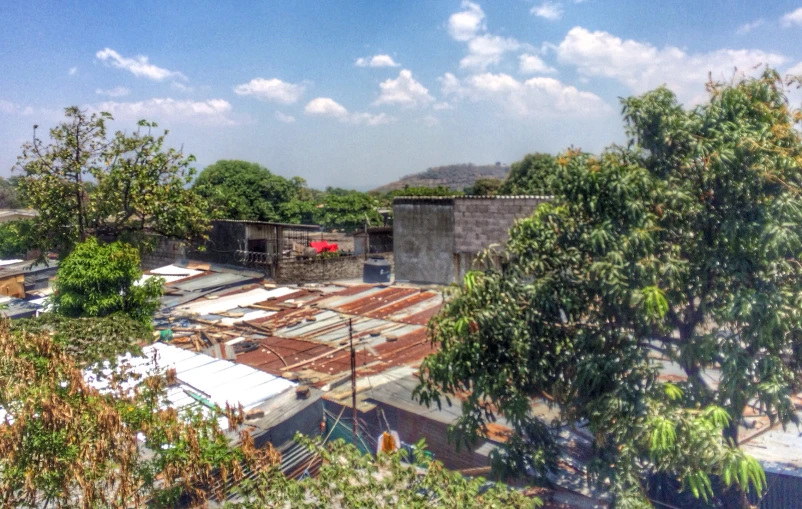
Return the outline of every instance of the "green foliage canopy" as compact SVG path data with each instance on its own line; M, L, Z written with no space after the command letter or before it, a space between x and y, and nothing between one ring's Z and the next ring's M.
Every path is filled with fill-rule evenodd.
M39 211L39 216L34 219L30 239L44 253L53 249L67 254L76 242L84 241L88 236L99 236L135 242L143 240L145 233L181 239L203 238L208 228L206 206L198 196L185 188L194 178L193 156L185 157L180 151L165 148L166 131L161 135L153 135L156 124L140 120L138 129L130 135L119 131L111 137L107 136L106 123L113 119L109 113L88 114L75 107L65 109L66 121L50 130L50 144L34 135L33 141L24 145L16 169L22 172L19 187L31 207Z
M468 442L482 435L482 425L500 411L516 430L504 454L494 458L508 472L522 472L528 465L542 476L554 467L554 443L546 424L531 414L529 399L547 394L559 405L564 422L586 422L594 440L590 474L601 483L609 483L616 507L649 507L650 475L659 474L676 480L695 497L734 507L747 507L745 491L765 489L761 467L738 448L738 425L748 406L754 405L784 424L796 421L792 398L802 367L802 266L796 261L802 249L802 142L795 128L800 112L789 110L780 77L769 69L762 77L728 84L710 84L710 101L692 110L682 109L671 92L664 88L624 101L624 114L632 141L630 148L612 147L597 158L574 150L560 156L552 187L556 199L513 227L502 263L484 273L470 273L430 329L441 350L423 363L418 397L425 403L440 403L443 394L471 390L456 430ZM660 380L656 351L683 369L688 379L673 386ZM718 386L707 383L704 375L706 369L721 370Z
M229 219L240 219L292 223L310 222L313 209L310 192L306 189L306 183L300 176L288 179L272 173L266 168L258 164L237 160L221 160L205 168L198 176L193 186L195 192L207 199L217 215Z
M52 298L53 312L66 317L103 317L122 312L137 321L148 323L159 304L158 298L163 294L162 278L150 278L140 285L136 284L142 275L139 265L138 249L120 242L102 244L92 237L85 242L81 243L60 263L54 287L55 292Z
M512 164L508 175L497 194L510 195L552 195L552 180L557 172L558 166L556 158L548 154L540 153L533 153L525 156L522 160Z

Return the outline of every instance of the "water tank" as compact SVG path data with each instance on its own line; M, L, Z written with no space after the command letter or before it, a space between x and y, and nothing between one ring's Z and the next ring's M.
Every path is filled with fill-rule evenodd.
M391 274L391 264L381 256L373 256L365 261L363 268L363 282L368 283L389 283Z

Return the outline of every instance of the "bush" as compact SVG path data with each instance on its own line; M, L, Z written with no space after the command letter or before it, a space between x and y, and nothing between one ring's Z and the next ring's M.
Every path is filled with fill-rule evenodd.
M101 244L93 237L77 246L60 264L55 285L55 293L52 299L53 309L56 314L68 317L102 317L117 313L125 313L133 319L147 324L159 305L159 298L163 292L162 284L163 280L159 278L151 278L140 285L135 284L142 275L139 266L140 261L137 249L129 245L119 242Z

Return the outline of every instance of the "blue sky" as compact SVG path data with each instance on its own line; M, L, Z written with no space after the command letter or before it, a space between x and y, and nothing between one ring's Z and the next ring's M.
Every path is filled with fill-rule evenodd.
M66 105L113 112L115 129L132 129L137 119L147 118L170 130L169 142L197 156L199 169L221 158L253 160L284 176L303 176L313 187L340 186L367 189L438 164L512 162L533 151L556 152L572 145L594 152L623 139L618 98L643 92L665 83L688 105L702 101L708 72L723 80L759 64L769 64L783 72L802 73L802 1L713 0L657 2L633 0L354 1L296 0L292 1L94 2L67 0L25 2L8 0L0 4L0 173L7 176L34 123L46 128L58 122Z

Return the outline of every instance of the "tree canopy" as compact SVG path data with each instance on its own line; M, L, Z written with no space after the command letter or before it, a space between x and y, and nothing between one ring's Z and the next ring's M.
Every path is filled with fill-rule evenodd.
M151 277L141 284L137 284L142 275L139 265L140 260L138 250L119 241L107 244L103 244L91 237L79 245L60 263L54 285L55 292L52 298L53 312L64 317L102 317L120 313L125 314L138 321L149 324L153 314L158 307L163 290L161 278Z
M217 214L228 219L242 219L277 222L299 223L310 219L311 207L303 208L303 202L311 200L305 182L300 176L289 179L274 174L261 165L238 160L220 160L201 171L193 186L195 192L207 199Z
M558 157L553 189L555 199L512 228L502 261L484 273L470 273L430 329L440 351L423 362L418 397L425 403L439 403L443 394L470 390L457 429L465 440L475 439L497 410L515 427L515 434L496 463L510 471L523 472L526 465L540 477L553 468L555 445L547 424L532 415L528 401L534 397L549 397L558 405L564 422L584 422L594 438L591 477L611 489L616 507L648 507L654 494L653 478L667 476L696 498L746 508L746 491L765 489L761 467L738 448L738 425L748 408L758 409L785 425L796 420L792 398L801 369L799 353L802 349L802 269L797 260L802 247L802 140L794 127L801 119L799 112L789 108L780 76L768 69L762 77L725 84L711 83L709 102L688 111L665 87L624 101L624 114L631 143L628 148L612 147L596 158L574 149ZM659 357L683 370L686 378L673 384L661 379ZM709 384L704 374L714 370L719 384Z
M167 130L161 135L154 135L155 123L140 121L137 129L130 135L120 131L108 138L105 124L113 118L108 113L88 114L75 106L65 109L66 121L50 130L50 142L46 143L35 135L33 141L24 145L16 167L22 174L18 187L30 206L39 212L31 230L31 241L45 253L51 249L67 254L75 243L92 236L122 239L132 242L142 240L142 234L153 234L182 239L190 239L204 236L208 226L206 207L197 195L184 187L193 180L195 172L191 165L194 160L192 156L185 157L179 150L165 148Z
M480 178L475 181L473 185L465 189L465 194L480 196L493 196L499 193L504 183L503 180L495 178Z
M558 168L556 158L549 154L539 153L533 153L525 156L522 160L512 164L508 175L497 194L512 195L526 194L531 195L551 195L553 186L552 180Z

